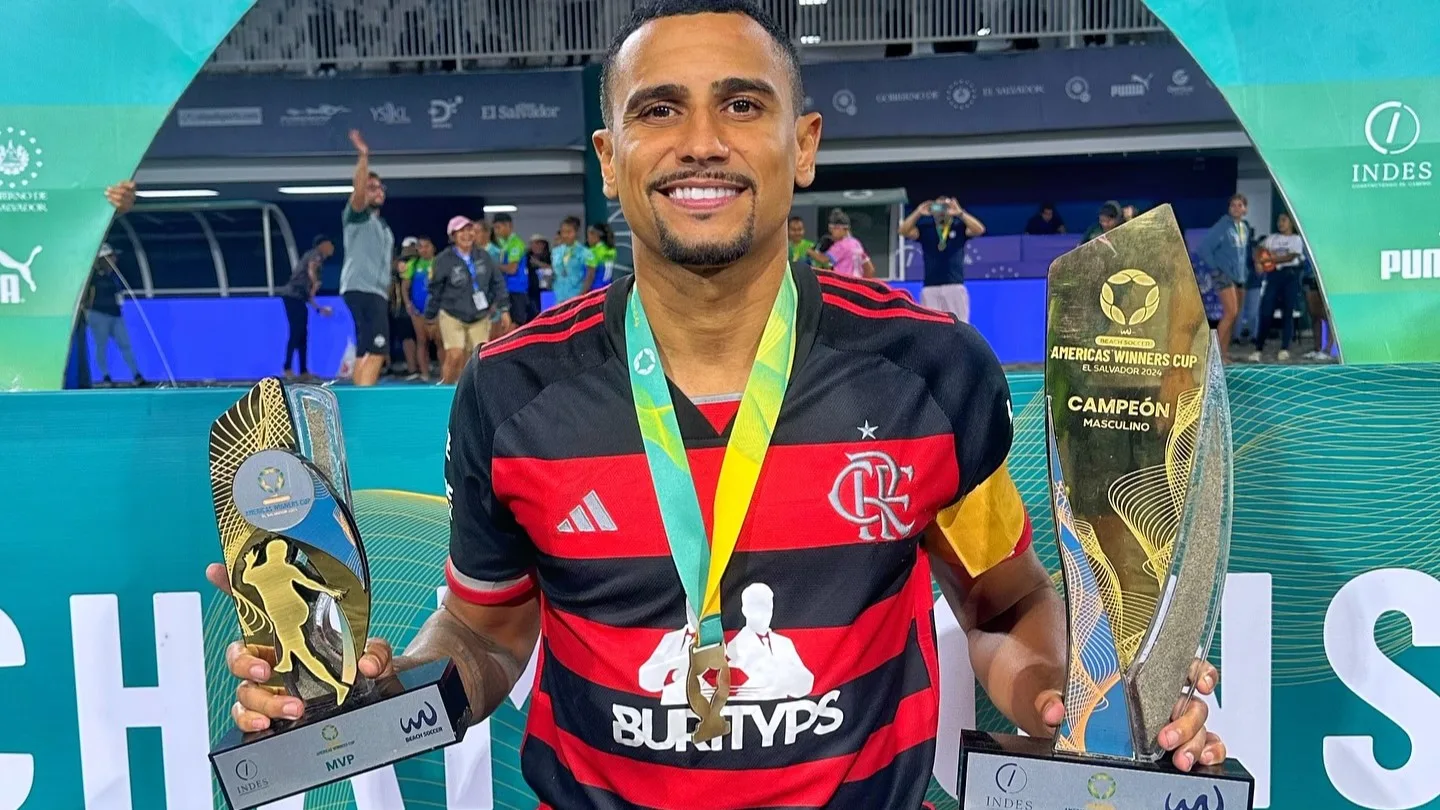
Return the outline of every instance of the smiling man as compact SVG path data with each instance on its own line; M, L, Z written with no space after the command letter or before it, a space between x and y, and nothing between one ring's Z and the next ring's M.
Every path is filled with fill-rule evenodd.
M786 223L794 189L812 181L822 120L803 114L797 54L776 26L749 2L658 3L638 11L608 54L602 86L607 128L594 135L608 196L619 199L634 236L635 275L560 306L484 348L460 381L452 412L445 472L453 509L448 598L401 657L373 641L360 669L369 676L447 655L457 661L478 719L504 699L539 641L541 660L522 757L523 772L546 808L920 808L931 773L938 719L938 668L931 610L931 575L936 575L969 637L971 663L996 705L1031 735L1049 735L1063 717L1064 609L1030 545L1029 522L1004 464L1011 442L1008 384L992 352L974 330L878 284L788 266ZM1181 768L1224 758L1221 741L1204 730L1205 704L1195 700L1162 736ZM234 718L246 730L303 711L298 701L247 682L241 688ZM244 679L268 676L270 663L238 646L231 650L231 670ZM1198 686L1209 693L1217 675L1207 667Z

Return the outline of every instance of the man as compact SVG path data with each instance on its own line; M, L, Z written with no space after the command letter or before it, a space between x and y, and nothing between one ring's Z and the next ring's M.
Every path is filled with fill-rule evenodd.
M917 241L921 245L924 267L924 282L921 293L921 305L954 315L963 323L968 323L970 310L968 292L964 285L965 245L967 240L985 234L985 226L974 216L962 208L954 198L942 197L919 204L901 223L899 232L902 237Z
M109 369L109 342L114 341L136 385L145 385L145 380L139 370L131 345L128 330L122 316L121 301L122 282L117 273L114 258L118 254L109 243L103 243L97 255L90 284L86 292L82 308L93 338L96 364L102 376L102 384L112 385Z
M486 348L461 379L452 413L447 471L453 515L448 597L402 657L375 640L358 666L369 677L448 655L459 667L477 721L504 700L536 646L543 611L542 675L532 701L521 767L544 808L699 808L722 796L726 807L920 808L933 763L939 699L929 594L931 561L969 634L972 665L998 707L1029 733L1049 735L1065 716L1059 691L1066 662L1063 604L1028 543L1022 506L1003 465L1010 439L1006 377L977 333L876 283L787 268L786 220L795 188L812 182L821 126L819 114L803 114L798 59L784 32L750 2L681 0L643 8L621 29L603 67L600 105L607 127L594 135L606 195L618 199L633 233L635 274L554 310ZM744 683L722 639L762 627L788 638L813 683L805 699L753 702L737 695ZM1182 768L1223 758L1223 744L1203 730L1205 703L1193 700L1164 736ZM301 702L252 682L241 685L233 719L247 731L302 712ZM666 705L653 687L676 674L647 667L660 643L694 632L684 657L690 708ZM720 461L731 431L758 445L762 468ZM240 678L265 678L271 665L237 644L228 661ZM741 594L758 582L772 591L773 617ZM706 587L705 558L724 570L719 590ZM713 533L700 511L716 492ZM689 464L666 474L663 460L678 456ZM1215 672L1206 667L1198 686L1210 692ZM710 726L703 733L691 712L698 706Z
M431 269L435 255L434 243L428 237L419 237L417 244L417 256L406 261L401 273L401 291L415 336L415 353L419 368L419 379L424 382L430 382L430 361L432 342L431 330L424 318Z
M1103 204L1099 211L1096 224L1091 226L1083 236L1083 242L1088 242L1112 230L1122 222L1122 208L1118 202L1112 200Z
M1248 212L1248 200L1243 194L1237 193L1230 198L1227 212L1210 229L1197 251L1199 256L1215 272L1215 284L1222 307L1222 317L1216 329L1222 356L1228 361L1231 339L1240 308L1240 291L1249 279L1249 266L1256 241L1254 229L1245 219Z
M498 213L493 217L492 237L490 241L498 253L497 264L507 280L507 290L511 279L520 276L520 263L527 251L526 242L514 232L513 218L507 213ZM533 317L533 313L526 314Z
M596 267L596 263L589 247L579 242L580 220L570 215L561 222L556 245L552 250L553 286L554 298L557 305L574 298L589 290L593 283Z
M308 307L313 308L322 316L328 317L332 312L331 307L319 305L314 297L320 286L320 268L334 253L334 244L327 236L319 235L314 238L311 249L301 256L292 271L292 276L281 290L280 295L285 310L289 333L283 367L286 377L293 378L296 372L291 360L298 355L298 375L303 378L310 378L307 361L308 349Z
M1054 204L1046 202L1042 204L1037 213L1030 218L1025 229L1025 235L1054 235L1067 233L1065 223L1056 210Z
M357 360L352 380L356 386L374 386L388 363L390 334L389 323L389 297L392 280L393 233L379 212L385 201L385 187L378 174L369 170L369 148L358 130L351 130L350 139L358 154L353 181L353 190L343 215L344 260L341 272L340 286L342 297L354 320Z
M432 264L424 314L426 322L435 324L444 354L442 365L442 383L456 383L468 358L490 338L493 314L501 330L508 330L512 325L508 316L509 298L504 282L489 253L476 242L477 229L469 218L456 215L446 227L452 245L436 257Z
M811 253L814 249L815 243L806 237L805 220L799 216L791 216L787 222L788 256L792 265L808 265L812 262Z

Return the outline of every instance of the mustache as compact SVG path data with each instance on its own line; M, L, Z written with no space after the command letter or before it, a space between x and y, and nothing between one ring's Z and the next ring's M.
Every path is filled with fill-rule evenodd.
M654 192L665 186L688 180L714 180L733 184L745 189L750 189L754 187L754 182L750 177L738 173L715 170L693 170L689 171L679 171L666 174L652 181L647 187L647 191Z

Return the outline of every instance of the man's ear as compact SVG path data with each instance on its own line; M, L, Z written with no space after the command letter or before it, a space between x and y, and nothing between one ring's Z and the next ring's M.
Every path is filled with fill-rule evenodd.
M802 188L810 186L814 179L816 158L821 138L823 122L821 116L817 111L797 117L795 130L796 146L795 185Z
M618 187L613 163L614 153L613 134L607 129L599 129L592 134L592 140L600 166L603 183L603 193L609 199L614 200L618 198Z

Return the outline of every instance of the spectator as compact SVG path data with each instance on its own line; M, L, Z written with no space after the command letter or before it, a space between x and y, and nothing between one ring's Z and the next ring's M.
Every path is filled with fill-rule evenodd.
M1031 235L1050 235L1067 233L1065 223L1056 210L1054 204L1048 202L1042 204L1037 213L1031 217L1026 226L1024 233Z
M389 325L392 349L390 358L392 363L403 359L408 380L419 379L420 367L416 343L417 335L408 313L404 289L404 272L409 260L407 251L411 258L419 254L414 244L407 249L402 247L401 255L394 260L392 270L392 279L388 297L389 311Z
M1138 214L1138 210L1136 206L1132 205L1124 205L1121 210L1121 223L1128 222L1134 219Z
M358 153L353 182L353 190L343 216L344 261L341 273L341 295L354 320L357 358L353 378L356 386L373 386L387 364L390 338L389 331L388 300L391 287L394 235L379 211L385 202L385 187L378 174L369 170L369 149L358 130L351 130L350 139Z
M145 385L132 350L127 328L121 313L121 284L114 262L115 250L107 243L102 243L93 267L93 273L82 307L94 341L95 361L102 375L102 384L113 384L109 372L108 354L110 340L114 341L131 373L135 385Z
M1249 261L1255 239L1253 228L1245 220L1249 202L1244 195L1237 193L1231 197L1227 213L1214 224L1204 239L1197 253L1215 271L1217 294L1222 304L1223 314L1217 329L1222 356L1228 360L1230 342L1239 308L1239 290L1247 281Z
M320 315L328 317L332 312L331 307L319 305L314 297L320 286L320 267L334 254L334 245L328 236L320 235L314 238L311 249L302 255L292 270L292 275L280 293L285 310L289 334L283 367L286 378L291 378L297 373L302 378L310 378L307 361L308 347L308 307L314 308ZM292 361L298 354L298 366L292 366Z
M132 180L126 180L108 187L105 192L106 198L115 209L117 215L125 215L133 206L136 199L136 183Z
M1274 312L1277 308L1281 311L1282 325L1281 349L1276 356L1279 363L1290 360L1289 349L1294 333L1294 311L1298 303L1305 250L1303 239L1296 231L1293 220L1288 213L1283 212L1278 215L1276 225L1277 232L1266 237L1260 249L1265 255L1264 264L1274 266L1266 274L1259 312L1260 316L1255 338L1255 350L1250 356L1250 362L1260 363L1268 334L1273 327Z
M1318 281L1318 276L1312 260L1305 263L1302 278L1313 335L1315 349L1303 356L1307 359L1327 362L1331 359L1334 337L1330 328L1328 307Z
M526 252L525 242L513 230L513 220L509 213L499 213L494 216L491 240L500 254L495 257L500 271L507 277L518 273L519 262Z
M406 262L401 272L401 291L415 337L415 353L419 368L419 379L428 382L430 378L430 360L432 337L431 330L423 315L426 306L430 274L435 254L433 242L429 238L419 237L417 247L417 255Z
M812 264L811 254L816 244L807 238L804 219L799 216L791 216L787 223L787 232L789 244L789 262L793 265Z
M581 224L578 218L571 216L564 219L561 224L557 243L552 251L553 283L554 303L558 304L575 297L589 289L593 281L595 269L593 254L586 246L579 244L577 240Z
M861 242L851 232L851 220L843 210L837 208L832 211L828 219L828 229L834 242L827 254L831 260L834 272L847 276L871 278L875 276L875 269Z
M531 281L530 291L532 312L538 313L540 309L539 301L541 291L551 289L553 280L551 245L549 240L537 233L531 236L526 259Z
M1082 242L1088 242L1112 230L1122 222L1123 213L1122 208L1118 202L1112 200L1103 204L1099 211L1096 224L1091 226L1084 235Z
M968 322L969 310L968 292L964 285L965 245L967 240L985 234L984 224L963 209L954 198L942 197L918 205L902 223L899 230L901 236L917 241L921 247L924 266L924 283L921 294L921 305L952 314L963 322Z
M425 315L427 321L436 323L444 355L442 363L442 382L457 382L469 356L489 339L491 331L491 315L497 315L502 329L509 329L512 324L508 314L509 302L504 279L488 252L476 245L477 230L468 218L456 215L446 226L451 245L436 258L431 268Z
M615 264L618 253L615 246L616 242L613 229L607 223L594 223L587 228L587 246L595 263L597 277L604 283L608 283L612 280L615 269Z

